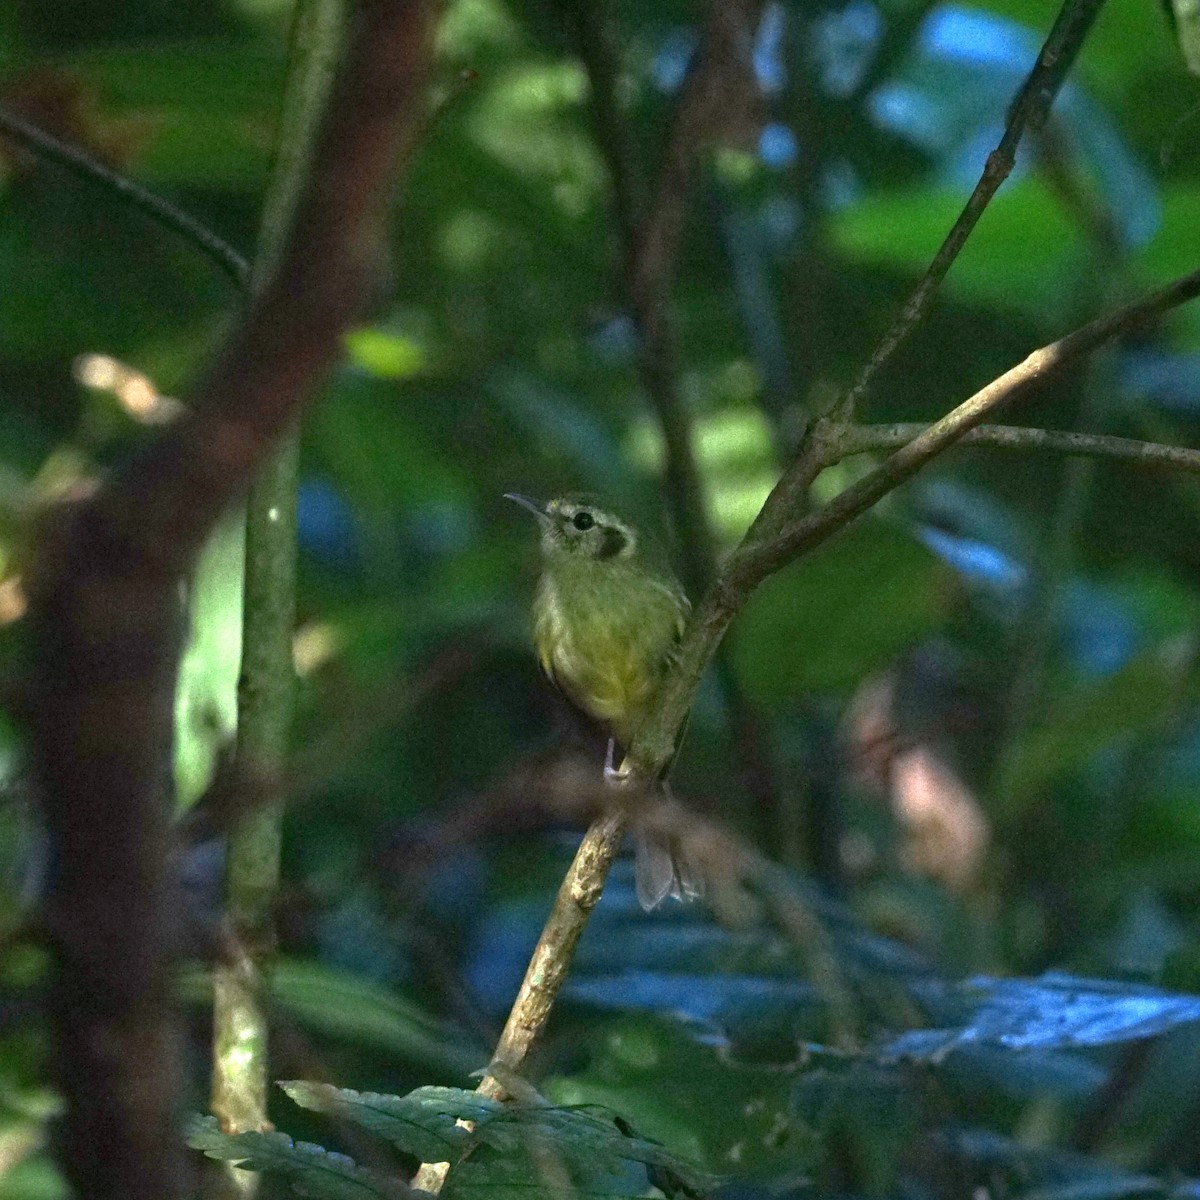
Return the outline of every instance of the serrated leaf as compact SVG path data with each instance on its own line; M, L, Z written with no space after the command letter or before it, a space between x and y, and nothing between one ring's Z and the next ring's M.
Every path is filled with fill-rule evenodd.
M298 1194L323 1200L405 1200L417 1194L406 1185L359 1166L351 1158L310 1143L298 1142L282 1132L226 1134L220 1130L214 1117L195 1118L187 1130L187 1144L211 1158L232 1163L240 1167L285 1178Z
M562 1173L562 1165L548 1154L541 1162L523 1156L518 1160L501 1160L494 1157L468 1160L451 1173L441 1194L444 1200L606 1200L610 1198L643 1196L646 1192L645 1179L615 1178L607 1183L577 1181Z
M404 1097L339 1088L330 1085L304 1081L282 1081L279 1085L293 1101L302 1107L357 1124L425 1162L456 1161L477 1139L465 1128L455 1123L460 1119L478 1120L488 1117L499 1105L480 1097L467 1100L473 1093L437 1088L421 1089ZM434 1097L445 1097L441 1103Z
M765 1179L813 1166L814 1141L794 1114L791 1095L795 1074L774 1064L765 1070L740 1060L735 1067L724 1053L684 1035L678 1028L660 1020L628 1019L603 1024L605 1035L587 1071L546 1081L543 1086L551 1100L563 1105L597 1105L620 1112L643 1137L653 1137L676 1148L691 1161L745 1178Z
M603 1178L621 1179L632 1163L664 1171L694 1187L708 1186L714 1179L657 1143L620 1128L613 1114L597 1106L560 1107L549 1104L510 1103L502 1104L466 1090L446 1087L420 1087L404 1097L363 1092L303 1081L287 1081L280 1085L297 1104L357 1124L425 1161L464 1163L452 1169L451 1177L470 1162L469 1179L479 1175L479 1186L497 1187L506 1176L528 1196L539 1189L538 1159L554 1159L582 1194L627 1195L629 1190L593 1191L590 1185ZM471 1129L457 1122L471 1122Z
M524 1140L530 1130L540 1131L553 1140L552 1144L596 1166L601 1166L605 1160L631 1162L664 1169L698 1187L712 1186L717 1180L658 1143L620 1128L612 1111L599 1105L561 1106L548 1104L539 1106L521 1105L506 1105L486 1123L485 1131L492 1136L514 1132L519 1140Z

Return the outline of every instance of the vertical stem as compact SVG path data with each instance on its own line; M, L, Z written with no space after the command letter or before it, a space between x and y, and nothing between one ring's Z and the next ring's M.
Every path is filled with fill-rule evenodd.
M274 950L273 905L279 882L282 804L270 803L253 808L230 831L227 854L226 911L234 948L232 961L219 965L214 974L212 1110L231 1133L266 1127L268 1068L268 1025L261 998L261 977ZM247 501L242 665L238 691L237 764L258 776L276 777L284 765L292 712L294 678L291 646L295 614L296 504L299 452L298 433L292 430L254 484ZM314 138L337 63L343 22L342 0L298 0L276 160L266 196L253 279L256 291L274 271L307 170ZM255 1174L231 1169L226 1176L230 1194L248 1195L257 1188Z

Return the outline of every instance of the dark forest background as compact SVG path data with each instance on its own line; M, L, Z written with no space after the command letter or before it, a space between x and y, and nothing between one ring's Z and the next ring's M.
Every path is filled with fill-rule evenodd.
M696 591L690 510L722 556L739 541L811 420L849 386L909 296L974 185L1058 11L1043 0L771 0L753 34L751 60L698 145L669 302L674 330L665 367L694 448L699 490L674 496L627 281L631 215L653 190L706 10L680 0L449 0L439 18L429 114L391 214L391 269L302 425L294 656L298 681L285 775L282 878L270 903L279 945L263 1000L271 1030L270 1075L398 1096L429 1084L468 1089L488 1058L589 810L576 794L601 762L579 747L529 648L528 611L537 565L530 521L500 494L591 492L653 538ZM618 862L527 1078L560 1119L528 1119L537 1136L493 1139L445 1195L663 1195L1091 1198L1200 1195L1200 634L1200 485L1195 464L1171 472L1039 450L969 446L953 450L749 599L697 696L673 788L731 864L748 847L766 857L710 879L710 903L638 910L628 861ZM932 312L872 382L858 415L870 425L932 421L1039 346L1200 264L1199 28L1150 0L1104 4L1045 125L1027 132L1014 169L951 270ZM240 291L210 257L109 189L0 139L0 673L15 681L31 659L23 582L40 549L37 512L153 439L242 311ZM252 258L284 86L291 7L282 0L22 2L0 8L0 105L167 199ZM240 523L235 515L215 535L195 574L176 710L175 765L188 936L179 989L187 1041L187 1111L208 1108L213 961L221 956L222 820L209 787L234 735L242 615ZM33 1200L64 1196L43 998L53 959L31 930L55 862L28 767L28 737L17 700L0 717L0 1197ZM1190 446L1200 437L1200 306L1185 307L1122 337L1004 413L1015 424ZM266 1177L269 1194L383 1195L431 1150L389 1126L398 1154L363 1134L356 1097L296 1104L274 1088L269 1117L290 1135L353 1155L371 1178L272 1143L292 1182ZM468 1113L458 1092L412 1102L413 1129ZM870 457L851 456L819 475L815 504L867 473ZM192 1140L227 1157L254 1157L200 1124Z

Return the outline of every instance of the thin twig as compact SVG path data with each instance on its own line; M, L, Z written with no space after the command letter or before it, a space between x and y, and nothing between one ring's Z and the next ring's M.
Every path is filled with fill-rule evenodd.
M785 523L778 534L770 537L748 536L725 572L724 584L739 589L751 587L803 551L815 545L860 514L987 418L1036 384L1076 362L1119 335L1138 328L1200 294L1200 271L1193 272L1160 290L1101 317L1034 352L899 449L876 470L844 491L820 510L800 520ZM836 448L841 430L832 422L821 422L815 440Z
M960 438L959 445L1112 460L1145 469L1177 471L1200 474L1200 450L1114 436L1006 425L979 425ZM850 426L838 435L836 450L840 457L902 447L922 434L930 427L921 423L897 423L882 425Z
M682 551L684 581L693 595L703 593L715 577L715 557L692 440L691 424L679 388L676 349L670 298L687 210L687 201L699 156L723 127L731 81L752 77L750 57L753 35L763 10L763 0L723 0L712 5L708 24L684 83L648 208L643 214L637 207L644 189L635 166L613 91L617 70L608 29L592 0L572 0L570 9L580 56L589 74L597 139L612 176L617 218L624 242L626 288L640 338L638 369L663 433L667 502Z
M244 291L250 286L250 265L243 256L214 232L195 218L126 176L93 158L81 149L60 140L14 113L0 107L0 129L6 136L42 158L58 164L78 177L101 186L160 224L181 236L207 256Z
M648 719L641 726L628 756L628 764L638 777L651 777L671 756L673 740L684 719L701 676L727 626L761 581L801 554L822 543L983 422L985 418L1041 382L1113 339L1200 295L1200 269L1151 294L1094 321L1036 351L905 444L867 476L853 484L816 512L783 522L779 534L763 536L754 524L730 559L721 578L693 613L673 668ZM838 439L842 431L831 421L815 422L801 455L814 475L821 465L842 458ZM777 487L786 487L787 475Z
M228 1133L256 1131L267 1127L269 1018L261 999L261 978L274 953L274 907L279 884L283 805L275 798L244 813L230 830L227 846L226 918L240 953L214 968L211 1109ZM283 772L292 714L296 554L296 506L299 459L298 433L292 430L251 489L247 502L242 657L239 685L236 753L231 769L241 775L260 777ZM331 87L342 38L343 0L301 0L295 15L276 160L265 202L253 277L257 286L269 278L285 242L288 226L309 169L315 136ZM258 1174L227 1167L222 1179L230 1196L250 1196L257 1190Z
M616 856L628 824L627 812L616 808L595 820L586 832L557 895L492 1058L493 1064L519 1074L534 1043L541 1035L570 967L578 940L602 892L607 875ZM423 1163L411 1182L414 1188L436 1193L441 1189L449 1169L449 1163ZM507 1094L502 1084L488 1074L476 1090L487 1098L502 1098Z
M419 129L430 61L434 7L418 0L375 0L360 7L361 22L325 120L308 182L277 270L191 398L191 414L97 487L79 490L45 514L30 582L32 758L55 863L44 914L57 957L52 989L56 1076L66 1106L59 1143L63 1171L72 1190L93 1200L173 1200L183 1193L178 1117L181 1056L172 980L180 920L169 820L174 694L182 633L181 588L197 552L221 513L246 487L341 351L342 334L367 302L379 269L395 172Z
M1013 170L1018 144L1027 130L1035 133L1044 123L1104 0L1065 0L1033 68L1010 106L1003 133L995 149L989 155L981 176L967 202L918 285L850 389L838 403L836 414L847 422L852 419L873 378L928 313L941 284L994 195Z

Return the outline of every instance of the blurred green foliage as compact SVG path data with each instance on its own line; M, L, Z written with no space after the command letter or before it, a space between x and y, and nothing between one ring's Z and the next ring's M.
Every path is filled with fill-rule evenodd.
M677 794L756 842L788 872L716 921L698 911L640 914L619 872L534 1070L553 1113L602 1104L607 1152L630 1151L608 1194L709 1185L645 1172L674 1154L722 1177L729 1196L802 1195L1099 1197L1197 1194L1200 1022L1141 985L1200 991L1200 733L1195 690L1199 491L1194 481L1004 452L959 450L755 597L731 634L731 676L702 688L675 778ZM395 1097L430 1083L464 1087L484 1063L564 864L563 817L504 780L565 737L527 645L526 611L536 563L527 524L499 495L595 491L674 553L661 490L662 442L638 379L607 177L566 6L531 0L448 0L439 36L438 105L395 210L393 283L304 425L295 797L287 818L274 1075L322 1078ZM701 167L672 294L680 331L676 373L693 424L709 519L721 548L731 547L757 510L803 422L851 380L931 257L974 180L1054 13L1044 3L779 0L760 36L752 114ZM1039 345L1137 292L1197 267L1200 161L1194 6L1111 0L1102 13L1044 137L1028 147L951 273L934 313L875 383L867 419L932 419ZM72 381L77 354L111 354L178 396L238 314L239 300L211 262L110 195L0 143L0 668L15 674L24 652L16 578L31 554L31 509L56 488L120 459L148 435L111 400ZM159 191L249 254L270 157L285 60L288 6L277 0L182 6L159 0L18 1L0 11L0 101ZM1047 386L1005 419L1192 444L1200 431L1200 307L1192 305ZM0 972L0 1196L23 1200L63 1195L47 1149L54 1129L37 992L45 964L14 949ZM234 533L199 573L179 707L181 803L200 796L230 731L240 615ZM619 53L618 98L638 176L653 179L702 5L607 4ZM0 723L0 918L9 933L29 919L48 867L25 783L20 725ZM547 1184L536 1145L577 1154L587 1121L550 1120L515 1177L466 1173L461 1190ZM203 842L183 864L195 922L214 921L220 850ZM207 1026L200 966L183 984L194 1051L192 1108L203 1108ZM339 1146L345 1131L278 1101L288 1134ZM1052 969L1109 981L1110 990L1053 976L1004 989L1005 979ZM1102 1008L1103 1037L1080 1034L1079 995ZM864 468L853 459L817 483L824 497ZM1057 1042L1013 1042L1015 1027L1067 1030ZM341 1179L319 1195L367 1195L337 1158ZM298 1178L289 1138L270 1143Z

